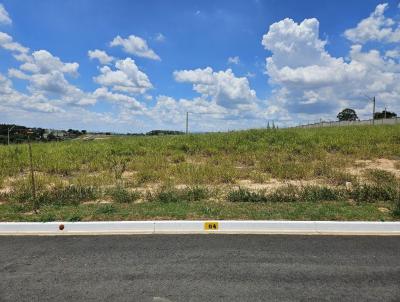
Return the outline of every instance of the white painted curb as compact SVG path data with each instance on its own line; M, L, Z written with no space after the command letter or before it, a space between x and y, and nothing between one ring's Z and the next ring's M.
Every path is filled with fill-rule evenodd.
M108 221L100 222L49 222L45 223L29 222L8 222L0 223L0 235L67 235L116 234L208 234L212 233L227 234L277 234L352 235L400 235L400 222L351 222L317 221L230 221L226 220L194 221Z

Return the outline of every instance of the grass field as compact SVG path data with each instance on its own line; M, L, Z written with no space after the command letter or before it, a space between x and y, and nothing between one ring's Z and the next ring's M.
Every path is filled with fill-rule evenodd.
M37 143L32 145L37 193L34 199L29 174L29 161L27 145L0 146L0 221L96 220L169 219L204 219L208 218L231 219L358 220L400 220L400 125L392 126L364 126L310 129L251 130L247 131L182 136L128 137L124 136L90 141L80 140L50 143Z

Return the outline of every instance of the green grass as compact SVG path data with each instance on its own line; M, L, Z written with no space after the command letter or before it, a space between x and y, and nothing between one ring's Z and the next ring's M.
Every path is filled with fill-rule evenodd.
M50 220L62 218L71 221L114 218L127 219L142 219L160 217L176 219L196 217L271 219L280 218L327 219L362 217L366 220L386 218L399 219L400 208L398 204L399 179L394 173L377 169L364 169L360 176L350 173L348 168L356 168L355 160L371 160L382 158L393 160L395 170L400 168L400 125L364 126L310 129L253 130L224 133L150 137L113 137L103 140L85 141L81 140L49 143L36 143L32 145L37 188L37 200L40 213L27 215L33 208L33 198L29 175L29 163L27 145L0 146L0 220ZM264 184L271 181L290 183L271 190L246 188L241 181ZM381 202L388 204L390 214L375 214ZM277 210L277 213L250 213L259 209ZM318 182L318 184L291 185L295 181ZM290 218L284 209L291 204ZM106 201L113 204L95 204L100 201ZM364 211L358 217L355 211ZM351 182L351 189L345 186Z
M286 202L278 203L274 202L258 203L239 202L235 203L217 203L210 201L196 202L172 203L157 202L133 204L108 204L104 205L82 204L75 206L63 206L59 207L45 206L41 208L37 214L17 209L10 205L0 205L0 221L80 221L103 220L150 220L171 219L175 220L184 219L237 219L241 220L248 219L295 220L343 220L390 221L398 219L389 211L382 212L378 209L383 208L391 209L391 203L376 203L351 204L343 201L325 202Z

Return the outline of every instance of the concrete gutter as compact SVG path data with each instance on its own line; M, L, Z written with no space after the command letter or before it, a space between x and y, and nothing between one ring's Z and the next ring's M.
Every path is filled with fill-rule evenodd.
M250 221L221 220L193 221L179 220L177 221L111 221L89 222L48 222L44 223L36 222L6 222L0 223L0 235L100 235L123 234L209 234L213 233L218 234L296 234L319 235L400 235L400 222L367 222L325 221Z

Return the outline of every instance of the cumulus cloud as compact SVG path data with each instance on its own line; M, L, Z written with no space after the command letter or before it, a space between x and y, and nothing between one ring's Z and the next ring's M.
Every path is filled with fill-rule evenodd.
M108 55L106 52L101 50L96 49L94 50L90 50L88 51L88 55L91 60L96 59L103 65L107 65L111 63L114 59L113 57Z
M42 95L40 94L36 94L28 95L15 90L10 79L1 74L0 75L0 102L3 106L7 106L13 108L22 108L26 110L42 112L47 113L62 112L63 110L59 107L53 104Z
M130 35L129 37L125 39L121 37L118 34L118 36L114 38L112 42L110 43L110 47L121 46L123 50L127 53L140 57L142 57L155 60L161 60L159 56L151 49L149 47L146 41L140 37L134 35Z
M103 66L100 70L100 75L94 78L94 81L99 84L104 86L111 87L112 90L123 92L133 93L137 93L142 94L153 87L148 77L144 72L140 71L136 64L134 60L130 58L127 58L123 60L118 60L115 64L115 70L113 70L107 66Z
M247 77L236 77L230 68L225 71L214 72L211 67L208 67L204 69L174 71L174 75L176 82L187 82L193 84L193 89L205 97L209 98L217 104L227 108L234 108L242 104L247 104L255 102L257 99L255 91L251 89Z
M229 57L227 63L230 64L238 65L240 63L240 59L239 56L235 56L233 57Z
M0 3L0 24L3 24L8 25L12 24L12 22L11 18L10 18L8 13L3 5L3 4Z
M58 57L54 56L49 52L45 50L40 50L32 53L32 55L25 58L26 62L20 66L20 69L26 71L36 74L38 73L43 74L50 73L56 71L62 73L66 73L74 76L78 75L79 64L75 62L71 63L65 63L61 61Z
M125 108L137 111L144 111L145 107L133 97L128 95L110 92L106 87L102 87L97 89L93 92L93 97L97 99L102 99L108 101L112 103L117 103L124 106Z
M364 51L361 45L353 44L347 59L333 57L325 49L326 41L319 39L319 23L317 19L306 19L299 24L290 19L285 19L271 25L267 33L263 36L262 45L268 50L272 52L271 56L266 59L266 72L269 77L269 82L275 87L268 106L275 106L284 114L291 115L293 119L330 118L345 106L352 106L366 113L370 105L365 100L364 94L375 95L379 101L392 106L392 110L399 107L400 88L397 84L400 80L400 65L393 60L384 56L377 50Z
M358 43L365 43L369 41L376 41L393 43L400 42L400 24L392 19L390 18L386 18L384 14L388 7L388 3L384 3L378 5L372 13L366 18L359 22L355 28L352 28L345 31L345 36L353 42Z
M78 73L79 64L75 62L69 63L62 62L60 58L54 56L49 52L45 50L38 50L19 59L23 62L18 69L13 68L9 69L8 73L10 77L26 80L29 82L28 88L33 94L51 97L55 97L67 103L83 104L81 102L85 95L80 89L73 85L66 79L65 75L76 77ZM87 104L86 100L84 103Z
M26 123L30 118L35 125L39 119L42 126L51 120L53 127L71 126L71 123L83 125L91 125L99 130L98 124L100 120L104 125L108 125L104 129L118 125L122 126L121 115L126 114L125 123L135 123L127 117L136 114L146 113L146 108L138 101L134 97L120 93L111 92L105 87L101 87L92 92L85 92L69 82L68 77L78 77L79 64L75 62L64 62L58 57L45 50L40 50L30 53L29 49L14 41L12 37L7 34L0 32L0 47L8 50L15 59L22 64L17 68L9 68L7 76L0 74L0 109L5 121ZM133 60L120 60L116 64L117 70L123 72L131 82L118 81L118 74L113 74L116 78L114 88L130 90L128 86L134 86L136 91L147 90L143 87L152 87L147 77L138 70ZM115 117L113 113L98 113L87 110L82 106L94 105L98 100L103 100L115 105L121 116ZM15 78L29 82L25 93L14 88L11 78ZM94 51L93 55L104 59L101 53Z
M400 48L396 48L398 49L392 49L385 52L385 56L389 58L395 58L393 59L400 58Z
M12 37L6 33L2 32L0 32L0 47L1 47L5 49L14 53L21 54L25 54L29 52L29 48L27 48L16 42L14 42Z

